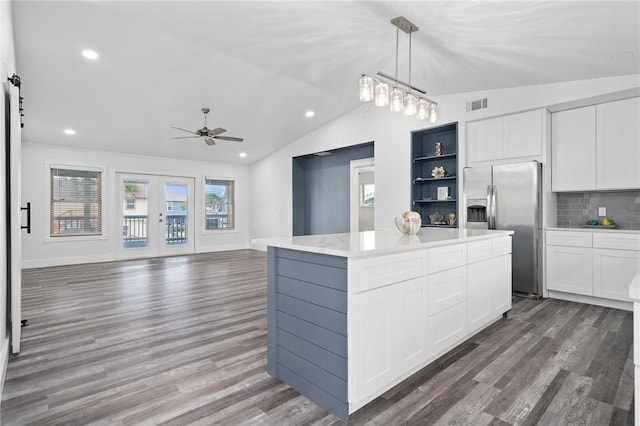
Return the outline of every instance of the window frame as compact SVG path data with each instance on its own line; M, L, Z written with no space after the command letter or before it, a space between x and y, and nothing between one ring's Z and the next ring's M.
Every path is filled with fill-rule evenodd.
M106 203L107 191L107 175L105 166L89 166L82 164L45 162L45 211L43 231L45 243L54 242L67 242L97 240L105 240L109 238L108 231L110 225L107 221ZM58 169L97 172L101 174L100 181L100 210L101 234L73 235L64 236L60 235L51 236L52 209L52 195L51 191L52 185L52 169Z
M204 234L228 232L237 232L236 213L237 201L237 179L229 177L214 177L205 175L201 194L203 195L203 216L202 229ZM230 186L231 198L230 202L222 203L231 207L231 212L230 217L232 226L224 228L207 228L207 194L206 189L209 181L227 182Z
M126 198L125 201L125 210L135 210L136 208L136 199L134 198ZM131 206L129 205L130 201L132 203Z

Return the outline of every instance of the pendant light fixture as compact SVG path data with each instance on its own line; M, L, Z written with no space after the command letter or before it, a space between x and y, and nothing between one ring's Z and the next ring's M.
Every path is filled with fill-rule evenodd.
M374 77L363 73L359 81L360 91L360 100L365 102L373 100L375 105L382 107L389 105L391 111L402 112L409 117L415 115L417 119L428 120L434 124L437 120L437 103L426 97L426 92L411 85L411 49L412 33L418 30L417 26L404 17L400 16L391 20L392 25L396 26L396 47L395 78L378 71ZM409 52L408 83L398 80L398 63L399 33L400 29L409 35Z

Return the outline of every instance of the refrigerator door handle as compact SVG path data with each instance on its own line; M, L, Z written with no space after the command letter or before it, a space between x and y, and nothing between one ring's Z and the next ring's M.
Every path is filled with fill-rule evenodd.
M491 212L492 221L492 225L491 229L496 229L497 213L497 187L494 185L491 192L492 196L491 207L492 211Z
M487 189L487 204L486 208L487 228L489 229L493 229L492 214L492 186L488 184Z

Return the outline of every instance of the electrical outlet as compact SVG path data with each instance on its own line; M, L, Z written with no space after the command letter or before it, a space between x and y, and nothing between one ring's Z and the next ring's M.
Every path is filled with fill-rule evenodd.
M602 217L606 216L606 207L599 207L598 210L598 214L601 218Z

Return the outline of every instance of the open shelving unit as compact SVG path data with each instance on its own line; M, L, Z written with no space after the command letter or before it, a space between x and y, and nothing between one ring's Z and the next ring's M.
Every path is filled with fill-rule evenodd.
M420 213L423 227L447 227L454 228L458 226L458 219L454 225L442 224L431 224L429 216L437 211L443 215L445 222L448 213L452 212L458 214L458 187L457 183L458 173L457 153L458 149L458 139L457 122L441 126L412 132L412 148L411 153L412 157L411 170L412 185L411 196L411 209ZM436 167L443 167L449 176L437 178L432 177L432 170ZM438 199L438 188L446 188L448 195L447 199ZM442 155L435 155L435 147L438 142L442 144L443 150Z

